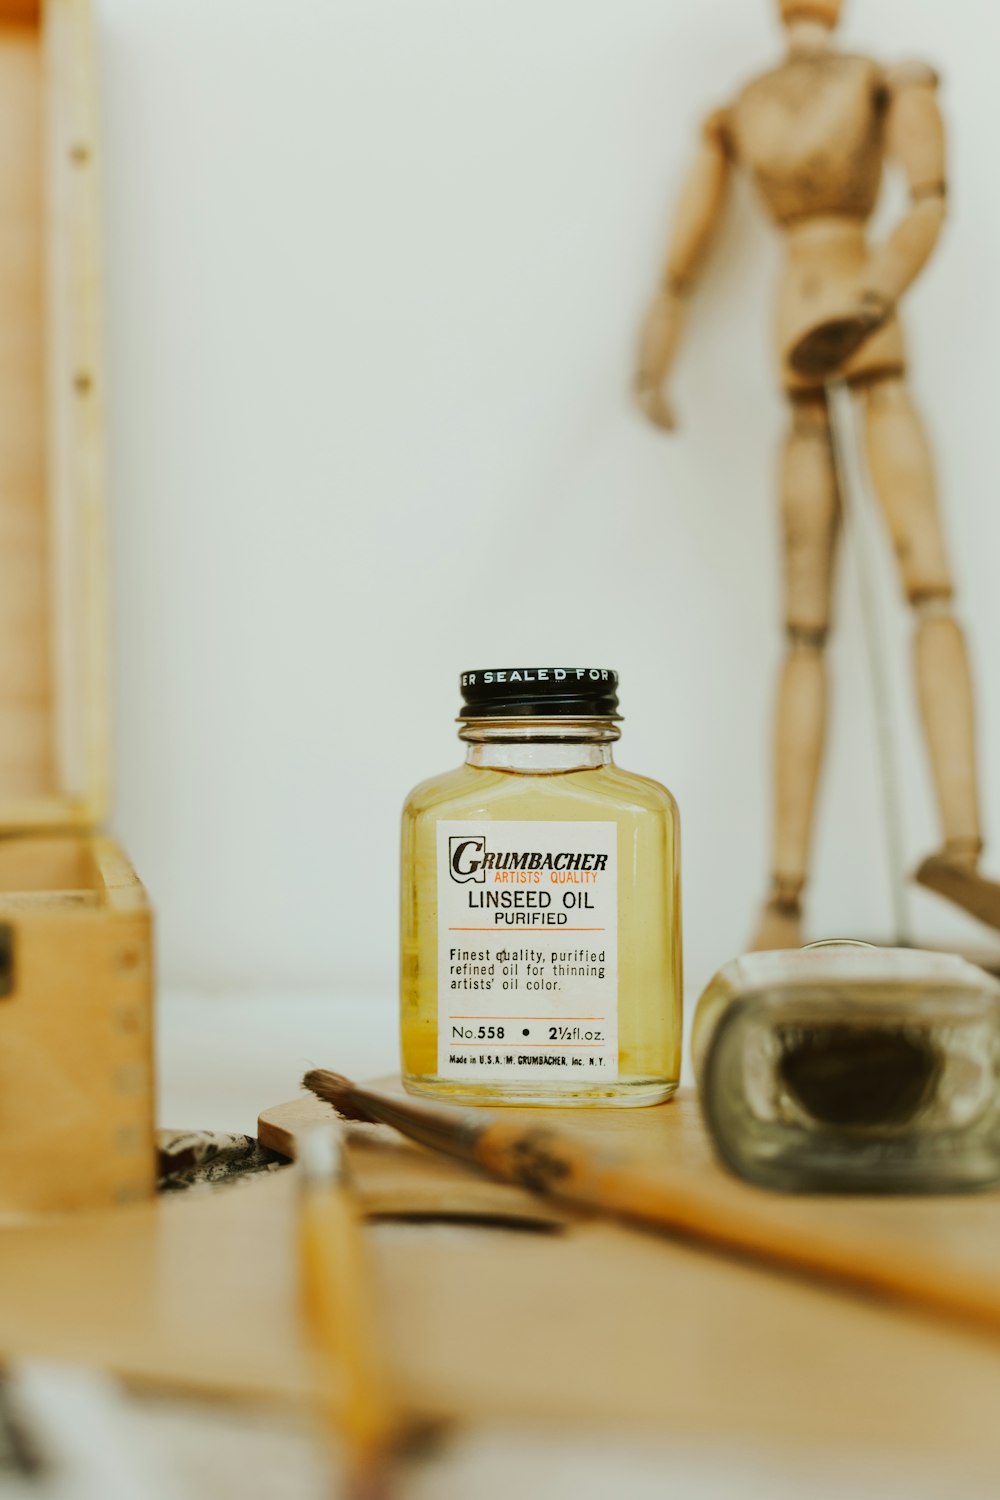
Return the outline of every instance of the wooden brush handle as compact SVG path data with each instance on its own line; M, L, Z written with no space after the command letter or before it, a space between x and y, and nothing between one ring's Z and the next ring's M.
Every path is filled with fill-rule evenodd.
M345 1087L335 1092L319 1087L320 1097L353 1117L389 1123L405 1136L568 1207L629 1221L760 1262L941 1314L995 1336L1000 1334L1000 1282L993 1257L984 1252L1000 1213L1000 1195L988 1194L979 1200L837 1200L782 1194L751 1188L719 1170L690 1119L684 1126L686 1099L660 1110L639 1112L660 1155L649 1161L628 1147L616 1157L586 1135L538 1124L540 1112L511 1111L506 1116L426 1104L341 1081ZM636 1141L642 1134L616 1131L621 1139Z
M855 1234L841 1240L828 1223L815 1230L800 1223L793 1206L782 1225L756 1211L753 1194L743 1203L711 1181L702 1187L605 1157L555 1130L508 1126L501 1122L493 1124L480 1135L477 1158L486 1170L566 1203L668 1231L781 1266L914 1304L1000 1333L1000 1292L989 1276L978 1276L971 1268L944 1274L939 1255L925 1253L917 1242L902 1248L898 1239L883 1242L873 1239L860 1248Z
M320 1381L335 1424L351 1450L364 1459L383 1450L395 1436L400 1423L389 1393L385 1366L376 1331L377 1325L359 1216L347 1193L337 1187L308 1189L301 1207L301 1262L306 1321L324 1378Z

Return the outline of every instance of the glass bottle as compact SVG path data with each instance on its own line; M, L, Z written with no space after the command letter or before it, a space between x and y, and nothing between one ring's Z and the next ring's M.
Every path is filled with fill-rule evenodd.
M616 767L611 747L620 736L616 674L606 669L522 668L467 672L461 678L460 738L468 744L465 764L417 786L403 808L401 873L401 1041L404 1086L413 1093L480 1104L647 1105L665 1100L677 1087L681 1053L681 944L678 810L664 786Z
M875 949L861 943L824 943L802 950L750 954L729 964L713 978L699 1001L692 1036L692 1052L702 1109L718 1155L733 1172L756 1185L786 1191L865 1193L930 1193L986 1188L1000 1184L1000 983L958 956L910 950Z

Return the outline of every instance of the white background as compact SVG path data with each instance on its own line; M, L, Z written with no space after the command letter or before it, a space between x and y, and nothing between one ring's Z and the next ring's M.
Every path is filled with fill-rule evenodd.
M396 983L397 812L410 785L458 760L453 723L461 668L522 661L618 667L627 721L619 761L669 784L682 805L689 991L745 944L768 863L770 707L781 646L774 469L784 418L770 360L770 316L778 248L741 186L696 304L674 391L683 429L671 439L643 427L626 398L636 333L655 281L673 199L702 116L777 55L781 37L768 0L210 0L96 0L104 111L118 758L115 824L156 898L164 979L203 990L299 988L390 995ZM940 250L907 305L916 390L933 429L964 616L972 627L989 829L1000 810L1000 682L990 669L998 636L996 465L1000 208L995 177L997 16L992 0L853 0L843 40L887 59L928 58L941 68L952 140L953 218ZM822 803L811 914L815 934L888 935L888 911L856 593L845 569L833 656L835 724ZM909 681L909 624L887 560L881 560L910 860L928 852L937 837ZM912 903L924 936L982 936L927 895Z

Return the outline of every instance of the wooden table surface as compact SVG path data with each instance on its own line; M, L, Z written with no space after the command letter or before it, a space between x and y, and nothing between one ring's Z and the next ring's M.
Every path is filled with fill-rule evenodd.
M1000 1466L1000 1425L993 1414L1000 1385L1000 1340L686 1245L593 1221L568 1233L387 1221L370 1230L385 1323L400 1386L415 1408L462 1414L464 1423L437 1462L434 1493L484 1500L496 1493L545 1493L604 1494L613 1469L617 1494L643 1496L669 1471L690 1496L857 1496L990 1495ZM92 1360L184 1390L212 1385L272 1405L300 1395L308 1383L295 1294L293 1172L190 1203L181 1200L117 1215L111 1242L106 1224L79 1225L71 1238L53 1224L0 1234L0 1284L6 1287L0 1341L14 1352ZM256 997L247 1005L192 996L167 998L162 1011L163 1123L248 1129L247 1113L290 1094L304 1066L323 1062L369 1074L379 1070L390 1006L362 998ZM420 1494L430 1472L413 1471L404 1493Z

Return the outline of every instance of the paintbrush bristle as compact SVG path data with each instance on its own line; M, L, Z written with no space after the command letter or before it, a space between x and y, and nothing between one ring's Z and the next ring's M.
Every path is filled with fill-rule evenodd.
M353 1081L340 1074L325 1069L313 1069L304 1075L301 1085L329 1105L344 1119L371 1123L372 1118L362 1105L355 1100L354 1095L357 1086Z

